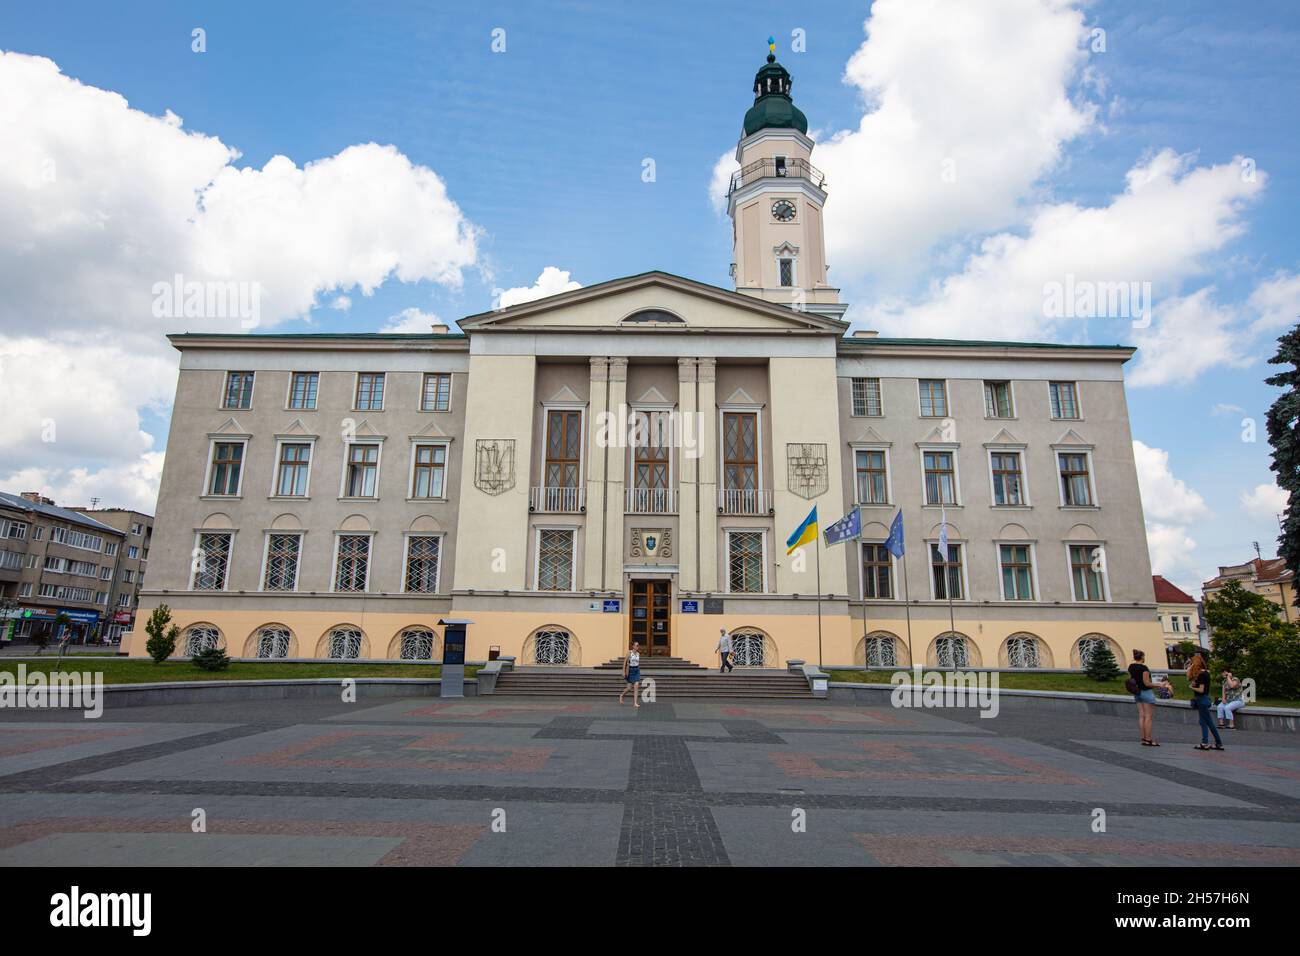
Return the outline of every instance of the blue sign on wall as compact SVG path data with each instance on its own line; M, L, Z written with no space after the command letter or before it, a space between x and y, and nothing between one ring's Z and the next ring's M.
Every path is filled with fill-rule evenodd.
M699 604L698 600L681 600L681 613L686 614L694 614L699 613Z
M619 613L621 609L621 599L607 599L603 601L603 612L610 613Z

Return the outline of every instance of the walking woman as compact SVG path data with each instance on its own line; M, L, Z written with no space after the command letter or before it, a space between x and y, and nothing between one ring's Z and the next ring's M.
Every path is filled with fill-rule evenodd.
M1155 693L1149 668L1144 663L1145 655L1143 651L1135 648L1132 653L1135 662L1129 665L1128 670L1133 687L1134 700L1137 706L1142 746L1161 746L1152 739L1152 730L1155 707Z
M623 674L625 681L625 687L619 698L620 705L624 703L624 698L630 688L633 695L634 707L639 709L639 684L641 680L640 669L640 663L639 642L634 641L631 648L624 661Z
M1198 711L1202 741L1195 749L1202 750L1224 750L1219 732L1211 716L1210 679L1207 666L1201 654L1195 654L1189 664L1187 673L1188 681L1193 693L1193 705ZM1209 736L1212 732L1216 745L1212 748L1208 745Z

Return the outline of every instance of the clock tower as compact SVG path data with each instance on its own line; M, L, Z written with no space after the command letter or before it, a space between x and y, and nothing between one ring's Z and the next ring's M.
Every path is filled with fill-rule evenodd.
M775 58L774 42L769 39L770 54L754 78L754 103L746 114L736 156L741 168L733 175L728 192L728 212L733 222L733 258L731 270L737 292L840 319L848 306L839 302L839 290L828 285L824 242L823 211L827 195L824 177L809 161L815 144L807 135L807 118L791 101L791 75Z

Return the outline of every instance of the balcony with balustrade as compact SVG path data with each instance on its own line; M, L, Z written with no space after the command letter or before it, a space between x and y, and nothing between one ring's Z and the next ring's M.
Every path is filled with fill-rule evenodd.
M825 178L822 172L805 160L794 158L764 158L751 163L732 174L728 195L752 183L768 178L784 178L804 181L819 189L825 189Z
M724 488L718 490L718 513L724 515L747 516L767 516L773 514L771 490L765 489L746 489Z
M565 486L533 486L530 490L529 508L531 512L558 514L580 514L586 512L585 488Z
M626 491L625 514L657 515L671 515L677 513L677 491L672 488L648 488L628 487Z

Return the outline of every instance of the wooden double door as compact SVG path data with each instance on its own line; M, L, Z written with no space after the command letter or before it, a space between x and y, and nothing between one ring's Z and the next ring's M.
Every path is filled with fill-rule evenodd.
M640 642L641 654L652 656L669 656L671 652L671 581L660 579L632 579L630 583L630 627L628 641L629 649L633 641Z

